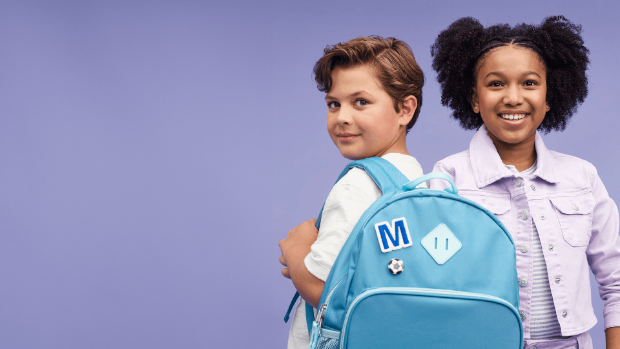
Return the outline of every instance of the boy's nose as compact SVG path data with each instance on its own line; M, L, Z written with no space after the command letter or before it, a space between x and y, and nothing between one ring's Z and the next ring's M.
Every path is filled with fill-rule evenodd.
M341 109L338 114L336 121L339 125L348 125L352 124L353 119L351 113L353 111L348 108L341 108Z

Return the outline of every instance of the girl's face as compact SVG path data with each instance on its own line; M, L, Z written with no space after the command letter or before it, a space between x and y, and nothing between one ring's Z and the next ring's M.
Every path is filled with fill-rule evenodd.
M407 97L399 113L395 110L393 100L377 79L371 67L364 65L347 68L336 68L332 73L333 85L325 98L328 107L327 116L327 128L331 138L344 157L353 160L382 155L392 152L406 153L405 141L406 125L410 121L416 106L416 99L412 96Z
M537 54L529 49L513 45L499 47L489 52L483 60L477 74L472 103L472 107L476 113L480 113L489 133L494 142L500 142L506 145L515 146L534 139L536 130L542 122L549 107L546 102L546 69Z

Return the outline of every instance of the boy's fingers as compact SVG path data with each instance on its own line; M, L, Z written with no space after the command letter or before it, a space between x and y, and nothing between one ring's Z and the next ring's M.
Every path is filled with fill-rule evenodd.
M284 268L283 270L282 268L282 275L286 278L290 279L291 278L289 272L288 268Z
M282 254L279 258L279 261L282 265L287 266L286 262Z
M312 218L314 219L311 219L308 221L311 225L316 226L317 218Z

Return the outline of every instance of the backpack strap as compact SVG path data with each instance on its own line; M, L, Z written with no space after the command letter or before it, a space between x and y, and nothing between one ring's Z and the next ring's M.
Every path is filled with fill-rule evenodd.
M371 157L349 163L341 173L336 183L349 172L352 168L361 168L370 176L381 191L383 195L400 190L403 185L409 182L409 179L390 162L380 157ZM312 306L306 303L306 318L308 329L310 335L312 331L312 324L314 320L314 311ZM315 227L319 230L324 204L317 218Z
M336 183L352 169L357 168L363 169L373 180L383 194L399 190L405 184L409 182L409 179L390 162L380 157L372 157L354 161L348 164L337 179ZM324 205L318 216L315 227L319 229Z

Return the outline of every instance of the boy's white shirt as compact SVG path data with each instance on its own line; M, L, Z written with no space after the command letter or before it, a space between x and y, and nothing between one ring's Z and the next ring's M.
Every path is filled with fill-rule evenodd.
M370 176L369 177L363 169L353 168L334 185L325 202L317 239L311 247L311 253L306 256L304 262L309 272L321 280L326 281L330 271L342 247L363 213L369 208L372 203L381 197L382 193ZM289 334L288 349L307 349L309 344L309 338L305 312L305 303L302 299L295 310ZM410 180L415 179L423 175L422 168L416 159L409 155L390 153L381 157L390 162Z

